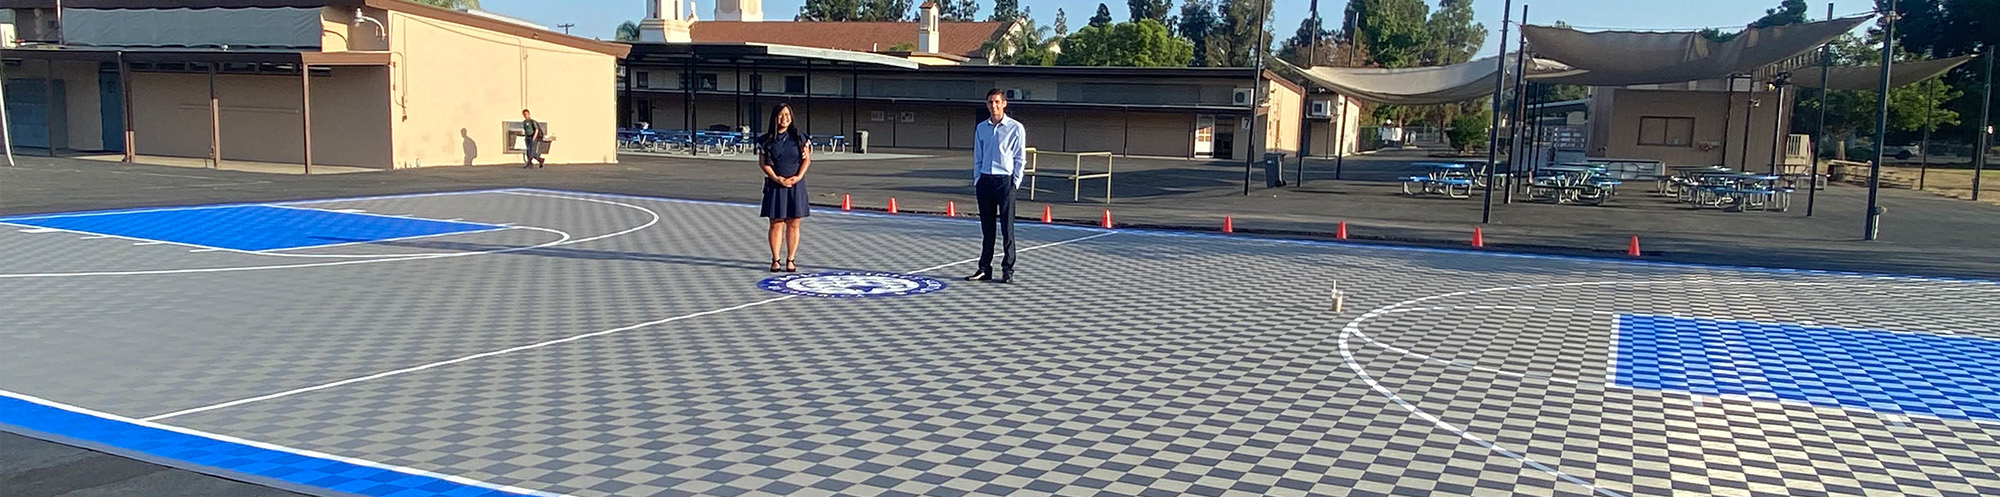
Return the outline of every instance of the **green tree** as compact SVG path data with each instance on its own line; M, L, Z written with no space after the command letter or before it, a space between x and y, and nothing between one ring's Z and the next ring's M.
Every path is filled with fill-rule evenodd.
M863 4L862 0L805 0L796 19L802 21L839 22L860 20Z
M1487 31L1482 24L1475 22L1472 0L1441 0L1437 10L1432 13L1426 26L1429 46L1425 59L1425 65L1440 66L1468 62L1483 45Z
M995 0L994 6L994 10L987 20L989 22L1008 22L1025 17L1019 6L1018 0Z
M415 3L450 9L480 9L481 7L479 0L407 0Z
M1066 37L1069 33L1065 10L1059 7L1052 23L1053 32L1057 38L1061 38Z
M1899 45L1914 53L1924 54L1933 58L1944 58L1977 53L1981 46L2000 46L2000 3L1991 0L1875 0L1877 11L1893 7L1900 17L1896 25L1895 33Z
M1097 7L1096 12L1088 21L1090 27L1103 27L1111 25L1114 21L1106 5L1101 2Z
M891 22L904 21L912 16L912 0L863 0L860 12L857 20L873 22Z
M1935 131L1959 132L1971 137L1971 129L1960 126L1977 127L1977 123L1965 122L1960 111L1968 103L1975 113L1978 102L1977 87L1971 92L1964 91L1964 85L1977 81L1962 81L1957 84L1937 79L1892 89L1889 96L1889 131L1893 134L1914 134L1928 127ZM1853 91L1834 90L1825 92L1826 125L1823 144L1857 137L1872 137L1875 130L1879 92L1872 90ZM1832 42L1834 65L1847 67L1880 66L1879 33L1873 41L1849 34ZM1805 132L1817 129L1820 97L1818 89L1802 91L1796 101L1793 124L1795 130ZM1897 60L1924 60L1923 56L1899 50ZM1836 157L1845 157L1845 147L1835 148Z
M1301 24L1292 37L1280 43L1279 58L1301 67L1308 67L1334 65L1338 48L1332 32L1323 28L1323 20L1316 15L1309 15ZM1317 58L1309 61L1309 56Z
M1766 15L1750 24L1748 28L1762 28L1806 23L1808 19L1807 15L1809 6L1805 0L1783 0L1778 7L1766 10Z
M1766 14L1747 26L1752 29L1807 23L1807 16L1808 6L1805 0L1783 0L1778 7L1766 10ZM1742 31L1726 31L1715 28L1705 28L1699 32L1704 38L1717 43L1726 43L1740 35Z
M1193 59L1193 42L1172 36L1166 27L1153 19L1143 19L1137 22L1118 23L1110 26L1089 26L1064 39L1062 51L1056 63L1060 65L1150 67L1184 67Z
M1218 22L1208 39L1208 65L1216 67L1248 67L1254 65L1253 52L1259 57L1270 55L1271 41L1274 37L1269 29L1262 30L1263 37L1259 39L1260 23L1269 20L1269 4L1262 0L1226 0L1218 6Z
M899 42L887 48L886 52L914 52L917 48L913 42L907 41Z
M1127 0L1129 13L1131 22L1135 22L1145 19L1150 19L1154 20L1163 26L1170 26L1174 24L1171 18L1173 7L1172 0Z
M1449 145L1455 150L1462 152L1472 150L1474 146L1487 143L1491 124L1491 112L1489 106L1479 106L1478 111L1468 112L1457 116L1451 120L1445 134Z
M1188 40L1193 44L1195 56L1190 64L1197 66L1208 66L1206 55L1209 51L1208 39L1210 34L1214 32L1216 24L1216 6L1209 0L1184 0L1177 23L1177 33L1180 37Z
M980 7L977 0L939 0L939 16L941 21L962 22L968 22L976 20Z
M1422 64L1426 50L1430 46L1428 21L1429 7L1421 0L1351 0L1350 8L1354 10L1356 33L1367 50L1369 61L1376 66L1392 68L1412 67Z
M615 29L614 37L614 41L631 42L639 41L641 35L639 26L636 22L628 21L621 24Z

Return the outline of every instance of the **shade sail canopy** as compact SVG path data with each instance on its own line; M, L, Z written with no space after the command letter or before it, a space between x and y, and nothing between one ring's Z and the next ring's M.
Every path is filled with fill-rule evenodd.
M1582 32L1573 29L1531 25L1523 26L1523 34L1536 57L1554 60L1578 69L1578 73L1537 77L1537 82L1599 86L1622 86L1646 84L1666 84L1718 78L1749 72L1807 53L1849 31L1874 16L1870 15L1799 24L1745 30L1729 42L1716 43L1695 32L1632 32L1626 31Z
M1328 67L1302 68L1277 60L1278 67L1307 78L1315 84L1356 99L1377 103L1405 105L1427 105L1466 101L1492 94L1495 86L1493 78L1500 73L1496 58L1487 58L1449 66L1395 69ZM1531 75L1559 75L1569 71L1568 67L1552 61L1530 58L1527 73ZM1507 69L1512 75L1514 57L1510 55ZM1502 82L1511 87L1512 77Z
M1971 60L1971 55L1946 59L1903 62L1897 62L1891 65L1891 87L1900 87L1937 77ZM1877 90L1880 85L1881 65L1858 67L1834 67L1826 71L1826 87L1835 90ZM1820 88L1823 68L1815 66L1792 71L1790 82L1803 87Z

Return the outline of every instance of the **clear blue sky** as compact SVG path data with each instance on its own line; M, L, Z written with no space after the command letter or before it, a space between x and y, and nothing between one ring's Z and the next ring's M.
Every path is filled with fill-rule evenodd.
M1549 24L1558 19L1584 30L1619 29L1665 30L1710 27L1740 27L1763 15L1764 10L1776 6L1780 0L1528 0L1531 24ZM609 40L618 23L644 17L646 0L481 0L486 10L547 25L575 24L570 33ZM1050 23L1058 7L1066 11L1072 29L1082 26L1095 11L1097 1L1069 0L1021 0L1021 5L1030 8L1038 22ZM1280 40L1290 36L1307 15L1309 0L1269 0L1274 2L1274 26ZM1476 19L1490 30L1483 55L1495 52L1503 0L1475 0ZM803 0L771 0L763 3L767 19L789 19L796 14ZM1870 11L1874 2L1867 0L1833 0L1837 17ZM1346 0L1321 0L1320 12L1331 28L1337 28ZM1115 18L1123 20L1129 16L1123 1L1105 2ZM1827 0L1808 0L1811 5L1811 19L1824 17ZM713 1L697 0L697 12L702 19L712 17ZM982 0L981 16L991 12L991 0ZM1517 18L1523 1L1515 1L1513 8Z

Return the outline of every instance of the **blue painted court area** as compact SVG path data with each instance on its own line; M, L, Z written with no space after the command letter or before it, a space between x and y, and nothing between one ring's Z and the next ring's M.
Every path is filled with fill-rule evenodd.
M1814 404L1960 419L2000 420L2000 340L1975 337L1647 315L1620 315L1615 384L1635 388L1798 401Z
M183 461L246 476L305 487L330 489L354 495L388 497L510 497L518 494L455 482L437 477L410 473L264 448L74 412L7 396L0 396L0 423L44 433L56 434L89 444L156 460Z
M1 223L241 251L280 250L503 229L499 225L408 218L314 209L255 205L26 216L0 219Z

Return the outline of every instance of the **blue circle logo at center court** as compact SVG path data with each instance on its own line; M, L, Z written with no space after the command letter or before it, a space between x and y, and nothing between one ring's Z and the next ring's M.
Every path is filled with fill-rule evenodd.
M833 298L894 297L932 293L944 289L946 285L941 281L927 277L885 272L859 271L832 271L806 274L793 274L765 279L759 282L760 287L769 291L810 297Z

